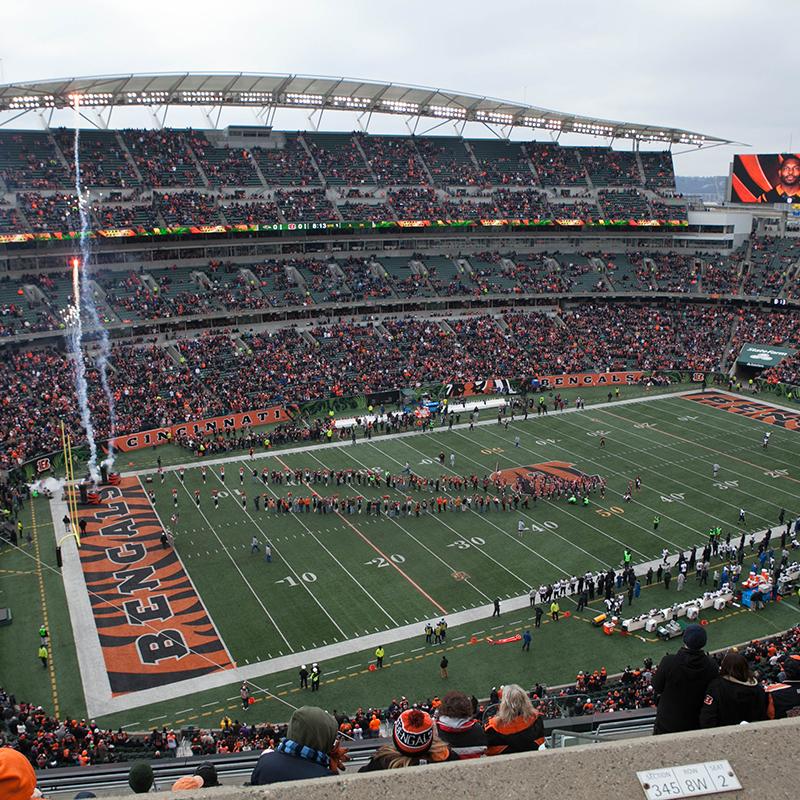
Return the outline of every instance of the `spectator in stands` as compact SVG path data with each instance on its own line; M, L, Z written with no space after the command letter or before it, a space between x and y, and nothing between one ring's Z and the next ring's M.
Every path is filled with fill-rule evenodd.
M452 753L460 759L476 758L485 755L487 747L487 738L482 726L474 716L472 702L467 695L459 691L450 691L443 697L436 721L436 728L440 737L450 748Z
M20 752L11 748L5 747L0 749L0 799L5 800L29 800L36 795L36 777L32 765Z
M458 756L452 753L448 745L437 736L433 720L428 713L418 708L412 708L400 713L394 725L392 743L381 746L366 765L361 768L359 772L393 769L430 763L437 763L450 760L457 760Z
M707 641L706 631L701 625L693 624L687 627L683 636L683 645L677 653L664 656L659 665L654 677L653 686L658 698L657 712L654 733L659 734L698 729L700 712L708 685L718 675L719 669L715 660L708 656L703 650Z
M518 684L507 684L504 688L497 714L489 719L485 726L488 744L487 755L535 751L544 743L544 728L542 716L533 706L527 693Z
M333 716L317 707L303 706L294 712L289 723L286 737L279 744L276 750L262 755L252 773L250 781L254 786L279 782L329 776L338 770L340 754L337 745L338 724Z
M149 763L142 761L133 764L129 770L128 781L130 787L134 793L148 793L153 785L154 779L153 770Z
M740 653L731 651L725 655L720 666L720 675L709 684L700 712L700 726L705 728L739 724L744 721L749 722L761 721L767 718L767 695L752 674L746 658Z
M800 716L800 655L796 654L786 655L783 663L784 679L779 683L769 687L769 696L768 717L778 719Z

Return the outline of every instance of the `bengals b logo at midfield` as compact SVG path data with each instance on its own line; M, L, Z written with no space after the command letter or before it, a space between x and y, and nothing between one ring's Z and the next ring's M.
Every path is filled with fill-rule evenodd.
M506 469L493 473L492 477L499 480L502 484L518 485L522 491L528 494L535 494L535 489L537 484L549 477L556 478L570 482L588 478L599 479L599 475L591 475L580 470L572 463L560 461L550 461L546 462Z

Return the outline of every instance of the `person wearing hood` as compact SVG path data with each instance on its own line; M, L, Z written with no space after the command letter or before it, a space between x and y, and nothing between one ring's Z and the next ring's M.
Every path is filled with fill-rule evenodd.
M693 624L684 629L683 645L677 653L664 655L654 676L653 688L658 700L654 735L698 729L700 713L709 683L719 675L718 663L703 651L707 641L705 629L701 625Z
M253 785L262 785L286 781L331 776L341 768L347 756L337 744L338 725L335 718L318 707L304 706L293 712L288 725L286 738L282 740L275 751L262 753L253 771L249 782Z
M710 681L700 712L699 720L701 728L708 728L739 724L743 722L755 722L767 719L767 695L751 673L747 659L740 653L731 651L726 654L720 666L720 676Z
M466 759L477 758L485 755L487 747L487 738L482 726L479 721L475 719L471 700L461 691L450 691L445 695L439 708L436 726L440 738L449 746L451 751L460 759Z

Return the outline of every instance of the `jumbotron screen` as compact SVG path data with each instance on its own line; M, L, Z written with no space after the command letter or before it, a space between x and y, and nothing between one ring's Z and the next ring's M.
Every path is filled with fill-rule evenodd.
M785 153L781 154L734 155L730 201L735 203L800 204L800 153Z

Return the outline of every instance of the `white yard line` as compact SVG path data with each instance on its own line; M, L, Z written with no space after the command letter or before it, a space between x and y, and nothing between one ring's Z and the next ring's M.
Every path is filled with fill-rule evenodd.
M395 627L400 623L382 606L329 549L303 520L301 514L290 514L353 582L367 597L391 622ZM264 486L277 500L278 494L268 485L263 484L259 478L259 486ZM245 510L257 526L255 519ZM342 635L346 637L343 631Z
M197 510L203 518L210 530L217 540L252 595L286 645L289 650L293 652L293 648L256 592L246 577L223 541L217 533L215 528L199 506ZM195 503L189 491L184 482L179 480L181 486L189 498L190 502Z

